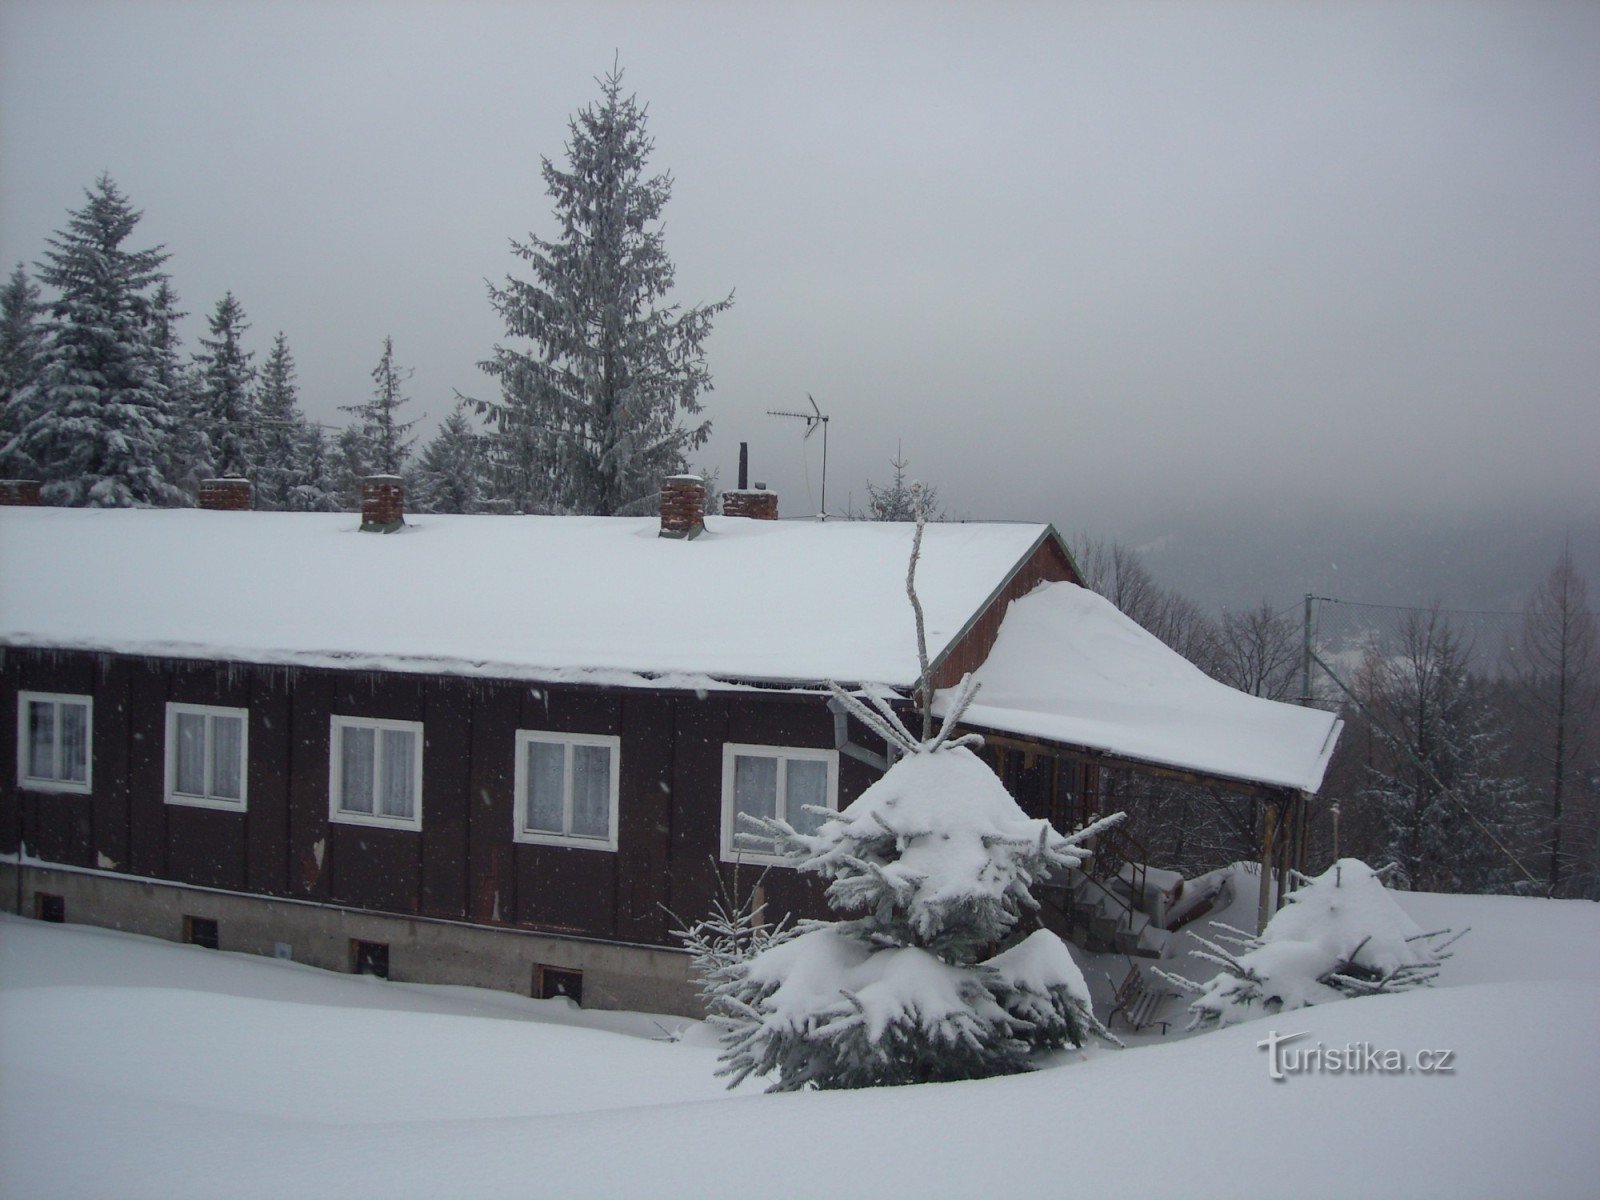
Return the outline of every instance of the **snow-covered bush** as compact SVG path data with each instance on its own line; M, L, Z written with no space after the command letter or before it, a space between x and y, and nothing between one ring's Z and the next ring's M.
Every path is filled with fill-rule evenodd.
M1401 991L1431 984L1457 935L1448 930L1425 933L1402 911L1382 882L1382 874L1357 859L1345 858L1292 893L1258 936L1221 926L1228 934L1218 941L1197 938L1205 948L1195 954L1223 969L1204 985L1163 971L1165 979L1197 995L1190 1005L1191 1028L1202 1025L1224 1025L1264 1015L1360 995ZM1233 951L1220 943L1224 940L1239 948Z
M736 1084L752 1074L777 1076L770 1090L859 1087L973 1078L1027 1070L1033 1050L1081 1044L1088 1032L1099 1030L1081 974L1058 937L1041 929L999 954L993 952L1024 912L1037 907L1029 888L1042 874L1078 866L1089 852L1079 844L1108 821L1067 837L1021 811L990 768L970 748L982 739L950 736L974 689L965 680L939 734L922 741L912 736L883 699L869 693L870 708L835 687L835 696L902 756L844 812L831 813L815 833L801 833L781 819L751 821L751 833L778 845L794 868L829 878L828 903L852 919L806 922L749 956L713 966L707 982L714 1018L724 1030L723 1074Z

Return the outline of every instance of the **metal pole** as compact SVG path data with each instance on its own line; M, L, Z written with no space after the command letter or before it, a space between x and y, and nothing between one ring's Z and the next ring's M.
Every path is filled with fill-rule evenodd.
M827 465L828 431L828 417L822 415L821 420L823 432L822 472L821 489L821 517L826 520L826 487Z
M1304 598L1303 648L1302 659L1302 705L1308 706L1312 703L1311 680L1312 654L1313 595L1308 593Z

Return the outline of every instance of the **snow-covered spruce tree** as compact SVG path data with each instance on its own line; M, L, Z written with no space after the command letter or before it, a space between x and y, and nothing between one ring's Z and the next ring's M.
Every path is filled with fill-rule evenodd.
M1525 606L1522 627L1507 654L1513 701L1528 732L1523 740L1544 812L1534 826L1544 828L1545 890L1549 896L1570 895L1598 898L1594 822L1572 822L1568 800L1582 797L1579 779L1600 707L1600 634L1590 605L1587 581L1577 570L1568 544Z
M1387 852L1400 869L1399 884L1410 889L1455 892L1504 892L1531 880L1527 870L1509 850L1521 837L1529 816L1522 783L1505 767L1506 744L1502 726L1492 713L1486 683L1470 671L1468 647L1438 610L1409 614L1400 629L1400 643L1395 653L1368 652L1356 685L1377 734L1363 797L1387 829Z
M0 477L31 477L32 463L18 449L10 453L5 450L26 424L22 402L18 398L23 389L35 381L42 361L45 344L45 330L42 319L45 308L39 299L39 292L19 262L0 294Z
M306 488L321 492L318 468L310 461L317 449L311 445L315 431L300 408L296 367L284 333L279 332L259 373L255 400L254 443L251 453L257 507L273 510L319 511L327 505L307 504Z
M870 691L866 703L834 686L839 702L898 751L900 758L846 810L828 817L814 833L802 833L781 818L754 821L755 833L777 846L794 868L829 879L829 905L855 919L805 922L747 958L738 958L715 970L709 980L713 1017L724 1029L723 1069L733 1086L752 1074L777 1076L770 1090L865 1087L976 1078L1028 1070L1035 1050L1080 1044L1098 1030L1081 974L1059 938L1040 929L999 954L993 953L1025 911L1037 907L1029 887L1046 872L1079 866L1088 853L1080 844L1107 821L1068 837L1023 814L993 772L972 750L982 739L952 735L975 689L965 679L939 731L925 741L912 736L886 702Z
M44 481L43 493L47 503L70 506L119 507L182 503L184 496L163 476L171 419L153 344L150 289L164 279L161 267L168 256L159 248L131 251L123 246L141 218L106 174L86 191L87 202L51 240L38 274L55 292L41 365L36 378L19 393L26 419L7 451L26 455Z
M896 456L891 462L893 473L890 484L882 486L867 482L868 502L865 517L870 520L903 522L917 520L920 516L925 520L940 521L945 516L939 506L936 488L909 478L906 473L908 462L898 448Z
M614 515L653 501L663 477L687 470L689 452L707 439L710 423L679 424L701 413L700 395L712 387L702 348L714 319L733 299L684 309L666 301L674 283L674 266L666 251L659 220L671 191L671 176L643 174L654 144L645 132L646 108L622 92L622 72L615 68L600 82L601 99L570 120L566 170L543 158L543 174L560 230L552 241L531 235L526 243L512 242L513 251L533 269L531 281L508 277L503 287L490 287L491 302L505 321L508 339L531 342L531 349L501 344L481 367L501 383L501 400L473 402L490 420L496 496L519 510Z
M318 425L308 420L304 425L297 450L298 478L289 491L285 506L289 511L310 512L341 511L343 501L335 454L330 450L328 438Z
M178 309L179 299L168 280L162 278L151 298L149 321L160 390L166 395L171 427L165 442L166 454L163 472L168 482L182 493L186 502L197 496L200 481L211 474L211 444L202 414L197 410L198 392L195 367L182 359L178 324L188 314Z
M359 460L362 474L403 475L411 455L412 440L405 437L418 421L401 421L399 412L408 399L401 388L412 373L410 369L398 367L395 363L391 336L385 336L383 353L378 364L371 373L374 389L371 398L361 405L342 406L341 411L353 413L357 418L353 428L359 441ZM354 468L355 453L346 453Z
M419 510L438 513L474 513L482 510L486 494L483 435L474 429L464 410L464 405L458 404L420 454L413 475L413 488Z
M252 454L256 440L253 393L256 374L252 363L253 353L243 350L242 339L249 326L241 306L230 290L218 303L209 320L210 337L200 338L202 350L196 357L196 395L193 409L210 444L206 474L218 477L249 477L254 466Z
M1196 938L1204 948L1195 955L1220 967L1221 971L1204 985L1162 970L1161 976L1198 997L1190 1004L1191 1027L1229 1024L1275 1013L1356 996L1398 992L1431 985L1458 934L1448 930L1424 933L1400 908L1382 882L1382 873L1355 859L1347 857L1316 878L1306 878L1258 936L1220 926L1226 932L1217 940Z

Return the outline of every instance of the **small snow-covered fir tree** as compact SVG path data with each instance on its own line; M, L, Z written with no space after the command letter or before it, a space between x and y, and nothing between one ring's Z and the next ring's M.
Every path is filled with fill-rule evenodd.
M8 452L7 448L27 423L20 395L37 377L45 347L44 306L40 301L38 291L19 262L0 294L0 477L30 477L34 469L30 460L17 448Z
M19 393L26 422L8 445L8 452L26 455L44 481L43 495L47 503L70 506L121 507L182 503L184 496L164 476L172 420L154 345L150 292L162 279L166 254L160 247L135 251L124 247L141 217L106 174L87 190L84 208L70 214L67 227L50 239L39 278L56 291L39 372Z
M211 475L211 445L203 415L198 410L198 389L194 365L183 361L177 325L187 314L178 308L179 298L168 280L162 278L151 298L149 321L159 387L166 396L171 425L165 444L166 452L163 470L167 481L181 492L185 503L193 503L201 480Z
M289 511L317 512L340 511L343 503L335 455L330 449L328 438L318 425L307 420L304 426L297 451L298 479L289 490L285 505Z
M482 510L486 495L484 445L482 436L469 421L462 404L458 404L420 454L413 475L413 487L419 511L442 513L474 513Z
M897 455L891 462L893 473L890 483L884 487L867 482L868 502L866 516L869 520L903 522L921 519L936 521L943 519L936 488L908 477L906 469L909 464L897 445Z
M411 456L412 440L406 436L418 421L401 421L400 410L408 401L402 387L412 372L395 364L392 336L385 336L383 353L378 364L371 373L375 388L370 399L361 405L342 406L341 411L354 413L357 419L352 427L356 441L341 440L357 484L361 476L368 474L403 475Z
M240 304L230 290L218 303L209 320L210 337L201 337L202 350L196 357L196 389L192 413L198 417L209 447L205 471L211 477L249 477L253 467L252 454L256 440L253 391L256 373L252 363L253 353L245 351L241 340L250 327Z
M1191 1027L1226 1024L1349 997L1403 991L1432 984L1459 935L1449 930L1424 932L1401 909L1383 883L1382 874L1357 859L1347 857L1316 878L1305 878L1258 936L1222 926L1223 934L1216 940L1197 938L1203 947L1195 956L1223 968L1204 985L1162 970L1162 977L1197 997L1190 1005Z
M501 382L501 400L473 402L490 420L496 496L516 510L615 515L654 501L662 478L688 469L688 453L707 439L710 422L680 423L701 413L700 395L712 387L702 348L714 319L733 299L685 308L668 302L675 275L659 223L672 188L669 175L644 175L653 144L646 132L646 108L622 90L622 72L616 68L600 81L602 98L570 120L566 170L544 158L543 174L560 230L551 241L534 236L512 248L533 269L531 281L509 277L503 287L490 286L491 301L506 323L508 338L532 343L530 350L504 344L481 367Z
M1025 911L1037 908L1029 887L1046 873L1079 866L1088 853L1081 843L1108 821L1066 837L1023 813L992 771L973 751L980 737L952 735L975 689L966 679L937 734L923 741L912 735L887 703L870 691L865 702L835 687L836 699L901 754L897 761L850 806L807 834L782 819L753 820L753 832L776 844L795 869L829 878L828 904L853 919L810 923L710 972L713 1019L724 1027L723 1070L735 1085L752 1074L777 1076L771 1090L865 1087L984 1077L1027 1070L1037 1049L1080 1045L1098 1026L1081 973L1056 935L1041 929L997 955L995 951Z
M284 334L280 330L261 369L255 399L255 440L252 452L256 505L266 510L325 511L338 505L330 503L328 493L336 489L329 478L325 444L320 430L311 423L300 408L296 366Z

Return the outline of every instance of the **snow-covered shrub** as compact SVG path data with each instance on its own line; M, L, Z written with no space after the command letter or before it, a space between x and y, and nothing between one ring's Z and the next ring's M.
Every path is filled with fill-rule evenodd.
M1191 1026L1224 1025L1264 1015L1360 995L1401 991L1431 984L1457 935L1448 930L1425 933L1402 911L1384 884L1380 873L1357 859L1345 858L1292 893L1258 936L1223 927L1236 950L1203 938L1196 956L1219 965L1223 970L1203 985L1163 971L1163 977L1197 996L1190 1006Z
M708 982L714 1016L724 1029L723 1073L735 1084L752 1074L777 1076L771 1090L875 1086L983 1077L1027 1070L1033 1050L1081 1044L1087 1033L1099 1030L1079 971L1059 938L1041 929L1000 954L992 953L1024 912L1037 907L1029 886L1047 872L1079 866L1088 853L1079 843L1109 822L1101 822L1068 838L1022 812L990 768L970 749L980 738L950 736L974 689L965 681L941 731L924 741L913 738L882 698L869 694L870 708L835 687L834 693L857 718L883 736L901 755L885 775L813 833L801 833L781 819L752 821L752 833L776 842L794 868L829 878L829 905L853 919L805 922L750 956L715 967Z
M768 923L760 899L763 874L749 893L740 898L719 881L719 893L708 916L689 923L667 910L678 926L671 933L682 942L691 959L691 974L701 982L701 995L711 1016L724 1010L715 992L715 984L725 969L752 957L773 941L790 935L787 917L775 923Z

